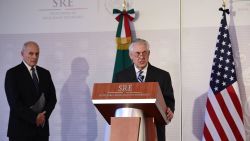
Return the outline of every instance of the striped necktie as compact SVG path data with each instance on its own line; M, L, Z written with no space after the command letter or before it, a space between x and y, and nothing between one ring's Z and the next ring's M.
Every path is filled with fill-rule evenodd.
M37 91L38 93L39 91L39 85L38 78L35 72L35 68L33 67L31 68L32 74L32 78Z
M143 82L144 78L143 74L142 76L143 71L141 70L137 73L139 73L137 78L139 82Z

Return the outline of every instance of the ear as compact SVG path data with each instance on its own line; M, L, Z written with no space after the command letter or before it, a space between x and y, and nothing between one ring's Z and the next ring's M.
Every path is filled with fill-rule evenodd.
M129 52L129 56L132 61L132 54L133 53Z

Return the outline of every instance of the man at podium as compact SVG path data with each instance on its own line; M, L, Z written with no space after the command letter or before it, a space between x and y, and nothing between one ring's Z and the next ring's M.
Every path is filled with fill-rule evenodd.
M173 93L173 89L172 87L170 74L168 72L153 66L149 63L149 56L150 54L149 45L147 41L143 39L136 39L129 47L129 55L133 63L132 65L127 68L116 74L113 80L113 82L158 82L164 98L165 102L168 107L166 111L166 115L168 120L171 121L173 117L173 115L175 108L175 101ZM165 125L157 125L157 131L158 141L165 141Z

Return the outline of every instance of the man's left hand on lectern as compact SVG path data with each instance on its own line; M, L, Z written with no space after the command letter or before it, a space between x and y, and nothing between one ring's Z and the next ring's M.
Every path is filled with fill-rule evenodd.
M174 114L173 113L169 107L167 107L166 112L167 119L170 121L172 120Z

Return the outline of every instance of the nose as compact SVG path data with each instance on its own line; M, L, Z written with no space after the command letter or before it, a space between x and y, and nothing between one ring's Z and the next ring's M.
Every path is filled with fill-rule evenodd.
M144 58L145 56L144 57L143 53L140 53L138 56L138 58Z
M33 53L32 58L38 58L38 54L34 54Z

